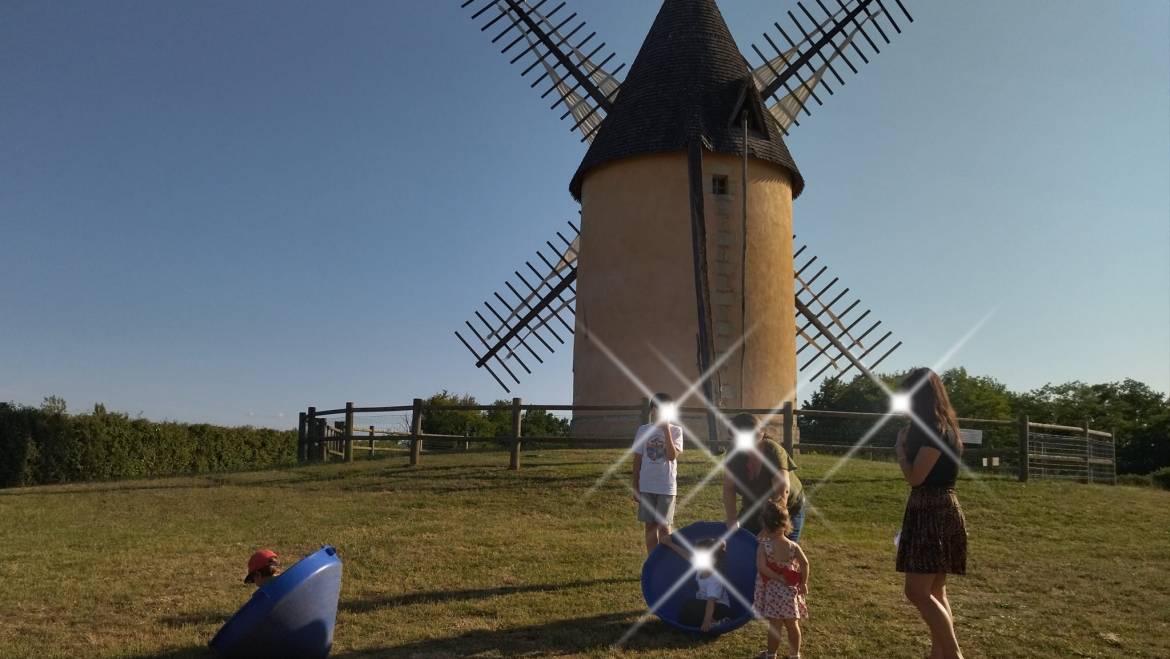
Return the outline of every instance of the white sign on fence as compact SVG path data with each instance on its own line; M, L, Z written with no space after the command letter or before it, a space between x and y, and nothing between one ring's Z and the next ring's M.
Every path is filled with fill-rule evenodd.
M960 429L961 442L966 445L982 445L983 441L983 431L976 429Z

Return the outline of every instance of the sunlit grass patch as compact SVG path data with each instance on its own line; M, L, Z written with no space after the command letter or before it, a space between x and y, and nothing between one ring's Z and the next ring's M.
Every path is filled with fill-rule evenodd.
M399 458L251 473L0 491L0 657L202 656L206 641L251 593L241 582L250 551L267 545L291 560L330 542L346 562L334 657L512 656L516 655L749 656L762 649L763 631L756 624L715 640L699 641L652 621L618 651L610 647L645 610L638 581L644 550L623 470L586 499L585 495L619 451L552 450L525 452L523 471L509 472L504 452L424 455L422 466L410 470ZM971 533L970 575L950 582L960 638L968 656L1170 657L1170 493L1149 489L987 479L988 491L959 483ZM818 490L816 505L834 529L810 517L804 541L813 569L805 653L812 657L919 657L926 646L926 629L902 599L900 578L893 570L894 544L906 491L894 464L854 459ZM677 524L722 517L717 479L676 515ZM711 468L708 459L688 451L680 468L680 491L687 491ZM833 456L803 455L800 474L811 485L836 461Z

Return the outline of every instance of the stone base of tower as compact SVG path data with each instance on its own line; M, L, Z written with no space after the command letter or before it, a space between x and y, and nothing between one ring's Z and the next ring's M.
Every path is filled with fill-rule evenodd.
M641 414L637 412L617 412L611 413L589 412L574 413L570 426L570 436L585 443L594 442L604 444L625 445L632 444L637 429L641 424ZM714 443L709 436L706 416L702 414L684 414L680 420L686 431L686 441L688 446L698 443L711 447L715 446L718 441L728 439L717 430Z
M641 423L641 414L637 412L613 413L591 413L582 412L574 414L570 424L570 437L584 442L595 442L605 444L623 444L632 443L636 430Z
M573 372L573 404L582 406L636 404L648 390L678 397L700 376L697 322L687 154L678 152L622 159L594 168L583 181L581 247L578 257ZM745 182L742 158L710 152L703 157L704 200L714 359L719 365L713 379L712 400L723 408L772 409L795 399L796 367L795 277L793 270L791 216L792 186L788 172L774 164L750 158ZM640 418L639 413L575 413L570 432L576 438L631 442ZM727 437L708 438L707 420L700 414L684 421L704 444ZM743 229L744 201L748 209L746 241ZM699 405L697 397L682 404Z

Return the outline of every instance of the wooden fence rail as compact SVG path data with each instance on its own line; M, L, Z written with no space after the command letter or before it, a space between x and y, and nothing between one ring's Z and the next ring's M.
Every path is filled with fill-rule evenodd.
M637 412L641 423L648 423L650 418L650 400L644 397L638 405L553 405L524 404L520 398L514 398L510 405L427 405L423 399L415 398L411 405L359 407L348 401L342 408L319 410L311 406L298 417L298 457L299 461L327 460L331 454L353 462L355 441L367 441L366 450L371 457L378 451L404 450L400 447L380 447L375 445L379 438L408 442L409 464L418 466L426 440L501 443L509 448L509 469L520 469L523 443L567 442L572 446L593 447L621 445L627 441L617 438L523 436L523 416L529 411L593 412ZM1014 420L1001 419L959 418L963 427L1014 428L1017 436L1016 457L1017 478L1024 483L1031 477L1070 477L1068 470L1056 469L1065 464L1075 464L1087 481L1094 482L1116 482L1115 449L1112 433L1089 428L1088 422L1081 426L1069 426L1031 422L1025 414ZM422 430L423 416L430 411L501 411L511 411L510 436L497 438L426 434ZM720 409L718 413L730 417L743 412L779 421L782 444L791 454L796 447L796 418L825 419L880 420L900 416L895 414L803 409L794 409L790 401L777 409L753 408ZM410 412L410 432L355 426L355 415L392 412ZM976 456L1000 461L1011 449L979 449ZM708 415L714 413L705 407L679 407L679 414ZM848 444L806 444L812 450L848 449ZM342 421L330 428L325 417L344 415ZM864 450L893 450L888 447L870 446Z

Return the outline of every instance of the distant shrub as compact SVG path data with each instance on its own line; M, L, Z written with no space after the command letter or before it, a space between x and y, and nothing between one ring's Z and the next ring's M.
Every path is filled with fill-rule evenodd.
M1124 485L1144 487L1153 487L1154 483L1151 475L1147 474L1143 475L1133 474L1119 474L1117 477L1117 484Z
M1155 485L1163 489L1170 490L1170 467L1164 467L1149 474L1149 477Z
M295 462L297 443L296 432L249 427L228 427L131 419L126 414L109 413L99 404L92 414L67 415L61 406L45 406L41 409L0 403L0 487L81 481L132 478L268 467Z

